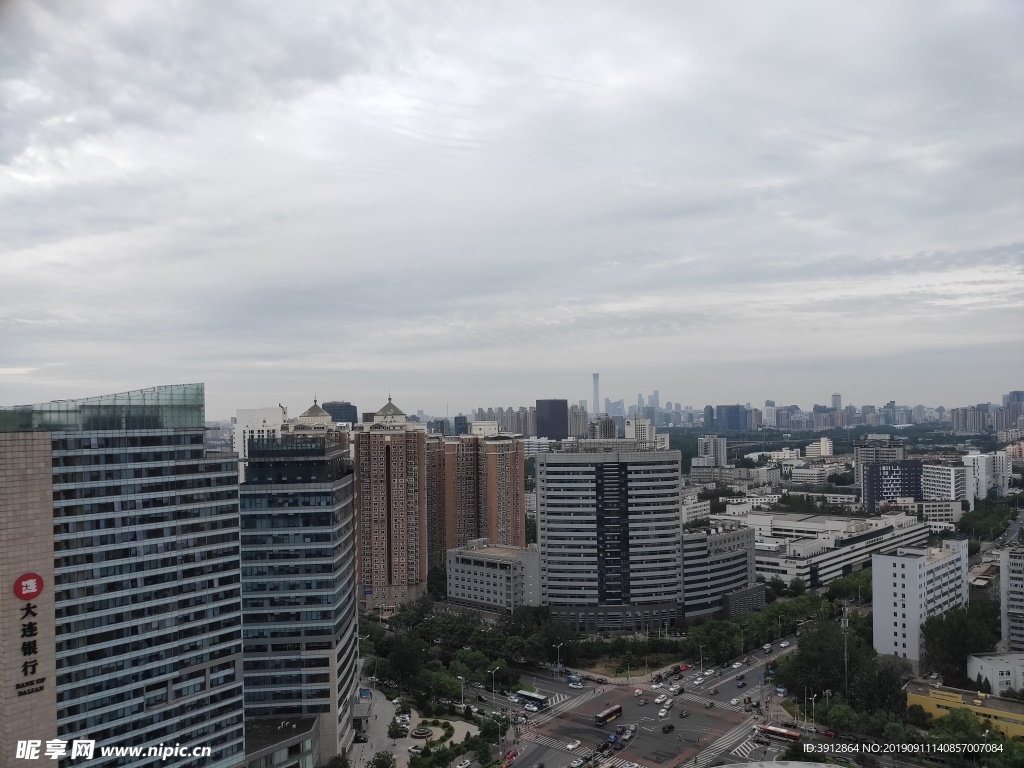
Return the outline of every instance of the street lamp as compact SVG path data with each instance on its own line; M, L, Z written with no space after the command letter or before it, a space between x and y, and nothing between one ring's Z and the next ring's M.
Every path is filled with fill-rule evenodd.
M812 697L812 723L816 722L815 721L815 705L817 696L816 692Z
M556 670L560 674L561 669L560 656L560 649L565 643L559 643L559 644L551 646L556 648L557 657L556 664Z
M463 676L458 676L458 680L460 681L460 705L464 707L465 706L464 693L464 680L465 680Z
M744 630L743 626L740 626L741 642L741 655L745 654L745 649Z
M701 644L699 647L700 659L701 671L702 675L704 671L703 664L703 647Z
M496 692L495 677L496 671L500 668L496 667L488 672L492 675L492 688L491 690L492 694Z

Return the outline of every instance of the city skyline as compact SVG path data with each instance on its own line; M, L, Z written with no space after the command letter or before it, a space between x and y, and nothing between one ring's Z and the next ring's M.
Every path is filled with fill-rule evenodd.
M6 293L0 316L0 404L34 403L188 381L206 382L209 418L228 418L235 410L337 398L373 412L392 394L405 409L453 415L482 405L592 399L591 372L601 371L601 395L627 400L657 388L665 399L693 405L774 401L808 407L840 391L844 403L918 402L947 408L995 399L1024 380L1024 278L1019 81L1024 6L1007 1L865 6L781 2L743 8L667 3L627 6L581 3L468 8L446 4L309 7L302 15L273 2L241 6L104 4L43 6L18 0L0 6L0 87L7 110L0 145L0 277Z

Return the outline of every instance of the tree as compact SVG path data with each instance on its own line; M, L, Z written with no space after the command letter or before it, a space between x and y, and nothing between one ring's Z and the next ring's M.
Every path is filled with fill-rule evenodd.
M969 655L993 651L1000 638L999 605L976 600L969 605L950 610L943 614L928 618L922 626L923 643L927 667L942 674L945 684L957 687L971 687L971 682L966 673L966 660Z
M393 746L398 738L405 736L405 729L396 721L392 720L388 727L387 736L393 740Z
M381 751L374 754L368 764L368 768L396 768L396 761L394 756L391 752L385 751Z
M908 723L916 727L924 729L930 729L933 719L932 715L928 712L920 705L914 704L907 707L906 718Z
M342 753L334 756L327 762L325 768L351 768L351 764L347 754Z
M777 595L781 596L787 594L787 584L778 576L773 576L768 582L767 586Z
M801 577L796 577L789 583L789 589L791 596L798 597L804 594L807 589L807 584Z
M533 517L527 517L526 522L526 544L537 543L537 520L535 516Z
M980 721L975 713L965 708L956 708L950 710L946 715L934 721L931 728L931 735L939 741L947 743L978 743L984 741L986 728Z

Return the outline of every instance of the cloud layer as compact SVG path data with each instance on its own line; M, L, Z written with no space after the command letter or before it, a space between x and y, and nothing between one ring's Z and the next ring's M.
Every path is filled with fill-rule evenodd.
M206 380L210 415L319 395L375 408L390 386L403 408L439 412L553 396L589 398L590 371L602 371L604 394L631 400L639 390L686 403L779 400L809 404L841 390L847 402L920 402L950 405L993 399L1024 382L1024 262L1022 108L1024 7L1010 1L958 3L578 4L325 3L298 9L282 3L8 3L0 16L0 402L28 402L189 380Z

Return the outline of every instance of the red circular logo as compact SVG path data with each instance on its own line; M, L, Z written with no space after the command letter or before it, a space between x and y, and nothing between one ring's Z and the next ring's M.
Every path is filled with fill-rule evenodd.
M14 592L17 597L22 600L30 600L36 598L42 593L44 583L42 577L34 573L27 573L19 577L16 581L14 587Z

